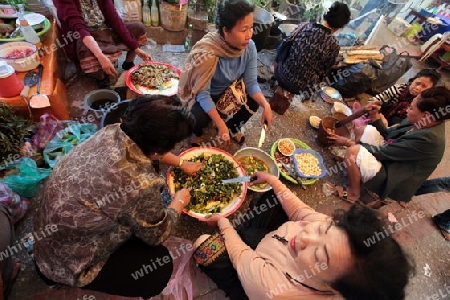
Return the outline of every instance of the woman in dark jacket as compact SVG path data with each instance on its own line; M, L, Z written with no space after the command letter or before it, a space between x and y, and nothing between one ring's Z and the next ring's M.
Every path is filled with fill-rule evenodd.
M379 195L382 200L388 197L394 200L408 202L422 184L434 170L441 160L445 150L445 126L444 121L450 118L449 108L450 104L450 91L445 86L431 88L423 92L413 100L407 112L407 118L396 126L380 131L387 143L382 146L375 146L363 143L357 144L353 141L344 137L333 134L330 135L330 139L334 140L335 144L348 146L344 160L348 175L348 191L344 190L341 196L349 200L356 201L360 196L360 183ZM372 124L380 130L378 126L381 122L379 113L380 106L375 103L369 103L366 108L372 107L376 113L370 115L374 120Z
M284 114L289 106L294 94L299 94L305 98L309 98L319 89L319 85L325 78L335 63L338 56L340 47L337 41L332 34L347 24L350 20L351 13L347 5L336 1L324 16L322 23L299 24L300 30L293 42L290 52L285 61L278 61L275 67L275 78L278 82L278 86L270 102L271 108L279 114Z

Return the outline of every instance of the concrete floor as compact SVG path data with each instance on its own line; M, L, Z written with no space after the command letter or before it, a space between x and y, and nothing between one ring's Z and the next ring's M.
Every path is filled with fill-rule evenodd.
M406 224L413 214L422 210L426 217L410 222L401 230L397 231L393 235L416 263L416 274L411 280L407 288L407 300L426 299L444 299L450 295L450 246L432 222L431 216L450 208L450 193L440 193L416 197L404 208L393 202L381 208L380 213L385 218L389 212L393 214L399 222ZM301 102L295 100L292 106L283 117L275 114L273 128L267 135L263 150L269 151L272 144L281 137L290 137L299 139L321 153L328 168L332 167L335 163L328 149L320 147L316 142L317 132L309 126L307 120L310 115L325 116L330 115L330 104L320 100ZM90 299L125 299L93 292L70 288L63 288L55 291L47 288L37 276L31 259L24 251L19 253L23 268L16 281L10 297L11 300L35 299L59 299L63 300ZM298 186L283 180L302 200L317 210L329 214L336 208L348 208L349 204L334 196L326 196L322 191L322 184L327 181L340 184L347 180L342 173L329 175L303 190ZM84 94L95 88L94 82L85 77L79 76L68 83L68 90L72 104L71 114L74 119L83 120L89 113L94 115L95 123L99 123L100 118L83 107ZM193 291L195 299L226 299L223 293L216 289L215 285L193 266L192 270L194 286ZM214 231L213 229L183 214L174 235L185 239L194 240L202 233ZM149 50L154 60L168 63L181 67L187 54L163 53L160 45L155 49ZM28 215L18 224L16 233L18 238L32 231L31 223L43 188L41 184ZM245 126L246 145L256 147L260 130L259 123L260 111ZM271 68L275 52L264 50L259 53L259 76L269 79L273 72ZM450 151L447 150L442 161L431 177L450 176ZM427 67L427 63L415 63L414 67L399 80L404 81L416 73L418 69ZM266 82L260 85L268 98L274 93ZM450 73L443 71L443 83L450 84ZM237 144L233 144L224 150L233 153L240 148ZM447 123L446 141L450 144L450 123ZM175 152L179 152L188 148L188 143L184 142ZM424 269L428 265L432 275L426 276ZM240 211L244 211L248 204L247 199ZM214 135L212 128L208 134ZM164 299L161 295L158 299Z

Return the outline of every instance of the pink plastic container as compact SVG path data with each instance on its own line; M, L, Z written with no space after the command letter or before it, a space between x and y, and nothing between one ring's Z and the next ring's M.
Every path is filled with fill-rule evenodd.
M24 86L20 80L15 72L14 68L3 61L0 61L0 97L8 98L13 97L19 95Z

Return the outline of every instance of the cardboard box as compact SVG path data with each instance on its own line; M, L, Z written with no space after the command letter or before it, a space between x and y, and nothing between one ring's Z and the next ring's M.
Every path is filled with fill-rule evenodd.
M392 21L388 26L388 27L395 35L403 37L404 36L412 29L412 25L410 24L405 20L401 18L397 17L395 17Z

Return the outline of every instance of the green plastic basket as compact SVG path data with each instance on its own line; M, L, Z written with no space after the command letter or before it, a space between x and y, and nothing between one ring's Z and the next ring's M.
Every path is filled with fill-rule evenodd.
M50 20L46 18L44 22L44 27L41 31L37 32L37 34L40 38L41 42L44 42L46 35L46 33L50 30L51 26L51 24ZM3 42L8 42L25 41L25 38L23 37L18 37L14 38L0 38L0 43Z
M297 139L291 138L287 138L289 139L293 142L297 148L310 149L312 148L307 145L307 144ZM298 181L293 178L283 171L282 168L279 168L280 173L284 178L293 183L298 184ZM281 139L275 141L270 150L270 156L276 160L275 156L275 152L277 151L278 144ZM308 185L313 184L319 179L317 178L312 178L308 179L302 180L303 185Z

